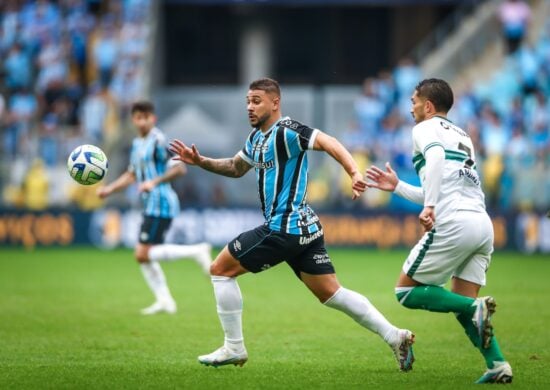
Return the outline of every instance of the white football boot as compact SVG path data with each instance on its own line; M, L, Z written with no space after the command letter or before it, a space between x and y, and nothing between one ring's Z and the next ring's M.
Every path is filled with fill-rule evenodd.
M398 329L398 341L395 343L390 345L393 351L399 366L399 369L404 372L412 370L412 366L415 360L412 345L414 342L415 336L410 330L402 329Z
M472 318L472 322L477 328L482 348L488 348L491 342L493 334L493 327L490 319L496 310L496 303L493 297L489 296L477 298L475 302L476 309Z
M210 275L210 266L212 262L211 252L212 248L212 247L209 243L205 243L201 244L197 244L201 246L203 246L202 247L200 251L195 257L196 262L200 266L202 270L206 275Z
M495 361L493 369L489 369L474 383L479 384L487 384L491 383L504 384L508 384L512 382L513 376L511 367L508 362L499 362Z
M156 301L151 305L145 308L140 311L142 315L152 315L161 313L174 314L177 312L177 306L174 300L170 301Z
M224 346L211 353L206 355L202 355L198 357L199 362L207 366L211 366L215 367L232 364L236 366L243 366L248 359L247 353L245 348L241 353L236 353L231 351Z

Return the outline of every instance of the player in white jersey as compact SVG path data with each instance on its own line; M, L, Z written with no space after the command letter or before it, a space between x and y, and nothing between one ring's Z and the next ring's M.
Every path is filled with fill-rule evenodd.
M398 195L424 206L418 220L426 231L406 260L396 286L396 294L400 304L412 309L422 309L437 312L454 312L473 344L479 349L487 364L487 370L476 383L509 383L513 380L511 367L503 356L493 332L491 317L495 310L495 300L491 297L478 297L479 289L486 284L485 274L489 266L493 249L493 227L485 208L484 197L475 165L475 154L472 142L467 133L452 123L446 116L453 103L453 92L445 81L438 79L425 79L417 85L411 99L412 103L411 112L417 125L413 129L413 162L421 181L421 188L400 181L388 162L384 171L374 166L367 170L368 186L394 192ZM451 291L442 288L451 279Z
M128 170L113 182L98 189L98 196L104 198L127 187L134 182L138 182L143 204L143 219L137 244L135 248L135 257L140 265L144 278L156 298L154 303L140 312L145 315L149 315L164 312L172 314L176 312L176 304L169 290L164 273L158 262L187 258L193 258L205 273L209 273L211 258L211 246L207 243L187 245L164 244L164 238L173 218L179 213L179 205L177 196L170 184L173 179L186 173L185 164L171 162L165 137L161 131L155 127L156 117L153 104L147 101L137 101L131 107L132 122L140 134L133 141Z

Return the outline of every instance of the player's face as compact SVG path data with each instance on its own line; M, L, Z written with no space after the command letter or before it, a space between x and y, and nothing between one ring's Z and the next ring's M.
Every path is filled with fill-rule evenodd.
M153 113L140 112L138 111L132 114L132 121L134 125L142 136L146 135L155 125L156 121L156 117Z
M416 89L411 98L411 113L415 122L415 123L419 123L425 120L426 116L426 110L427 102L425 98L419 97Z
M249 123L256 128L262 128L263 125L271 122L272 117L277 114L279 105L279 97L273 94L269 94L262 90L249 90L246 99Z

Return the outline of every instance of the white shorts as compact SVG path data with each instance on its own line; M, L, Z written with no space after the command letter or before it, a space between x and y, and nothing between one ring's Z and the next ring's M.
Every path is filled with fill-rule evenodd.
M451 221L436 225L435 229L425 234L411 251L403 266L403 272L419 283L430 285L443 285L448 282L451 277L455 277L484 286L486 282L486 272L489 266L493 249L493 241L494 235L492 223L487 214L467 211L459 211Z

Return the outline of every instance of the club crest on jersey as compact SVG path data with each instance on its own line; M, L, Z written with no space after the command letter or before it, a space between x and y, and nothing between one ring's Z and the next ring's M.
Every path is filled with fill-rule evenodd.
M265 153L268 151L269 147L270 146L262 142L256 142L253 146L253 151L256 152L261 152Z

